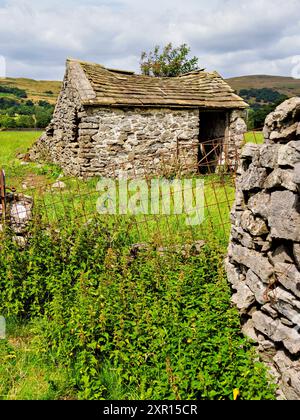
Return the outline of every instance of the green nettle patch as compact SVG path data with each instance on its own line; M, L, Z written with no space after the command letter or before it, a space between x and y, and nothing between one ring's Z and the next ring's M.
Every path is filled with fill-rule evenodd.
M54 397L50 390L63 383L64 389L71 386L73 397L85 399L233 399L233 391L239 389L241 399L274 399L274 387L269 384L265 368L258 362L252 346L241 334L238 311L230 305L230 291L222 266L222 252L216 243L207 244L199 256L183 257L180 253L163 256L154 251L130 255L131 244L126 229L114 225L109 229L96 219L84 227L63 227L52 231L36 226L27 248L22 253L8 237L0 246L0 313L10 319L16 317L30 327L31 343L37 353L48 360L48 366L68 372L68 378L51 379L52 388L42 397L49 398ZM9 345L2 342L0 350L7 363L16 363L16 355ZM9 383L5 381L1 399L9 394Z

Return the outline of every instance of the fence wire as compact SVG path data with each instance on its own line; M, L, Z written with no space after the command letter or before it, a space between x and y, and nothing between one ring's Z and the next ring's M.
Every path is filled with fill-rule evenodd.
M235 183L239 160L240 149L231 144L225 144L223 137L202 143L193 150L178 150L176 159L161 158L160 163L149 168L142 167L139 162L132 161L109 167L110 180L120 180L120 174L127 174L129 180L143 180L149 187L154 179L171 181L188 179L193 184L183 192L192 195L193 203L197 202L194 185L198 181L202 181L204 186L202 201L195 211L204 213L204 219L196 225L187 225L185 215L174 212L176 196L172 190L165 192L161 190L159 198L161 203L170 201L170 209L165 209L160 205L160 213L152 214L149 210L149 197L139 199L139 208L147 210L136 214L98 214L97 205L100 194L96 187L101 177L87 179L59 175L57 179L42 177L17 177L5 179L4 173L0 176L1 196L0 214L3 226L10 225L18 236L30 235L29 225L36 223L45 228L58 226L63 222L81 225L87 224L96 216L111 226L125 225L134 242L155 243L159 246L171 243L196 243L207 237L214 237L221 241L228 241L230 230L230 212L235 199ZM251 135L251 142L259 142L258 134ZM131 170L127 171L129 162ZM11 188L17 186L16 190Z

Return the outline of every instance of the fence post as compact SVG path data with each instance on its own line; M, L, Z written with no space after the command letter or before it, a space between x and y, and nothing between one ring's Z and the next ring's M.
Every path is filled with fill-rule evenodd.
M0 196L1 202L2 218L2 222L4 222L6 218L6 189L5 174L4 170L0 170Z

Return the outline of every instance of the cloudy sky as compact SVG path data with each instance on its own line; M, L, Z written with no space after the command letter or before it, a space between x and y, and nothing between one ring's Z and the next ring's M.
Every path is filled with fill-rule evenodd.
M111 67L138 70L141 50L151 50L155 44L163 45L169 42L176 44L186 43L191 46L192 54L198 56L200 65L210 70L217 70L225 77L253 74L300 75L300 0L294 0L121 0L0 0L0 55L5 58L8 76L55 80L63 77L65 59L69 57L98 62Z

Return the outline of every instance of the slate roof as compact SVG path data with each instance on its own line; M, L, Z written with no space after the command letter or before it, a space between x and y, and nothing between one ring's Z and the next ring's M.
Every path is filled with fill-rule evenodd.
M105 68L101 65L68 59L67 64L71 82L78 91L83 105L100 106L131 107L161 107L184 108L231 109L243 109L248 107L247 103L239 97L217 72L210 73L202 71L198 71L172 78L160 78L138 75L132 72Z

